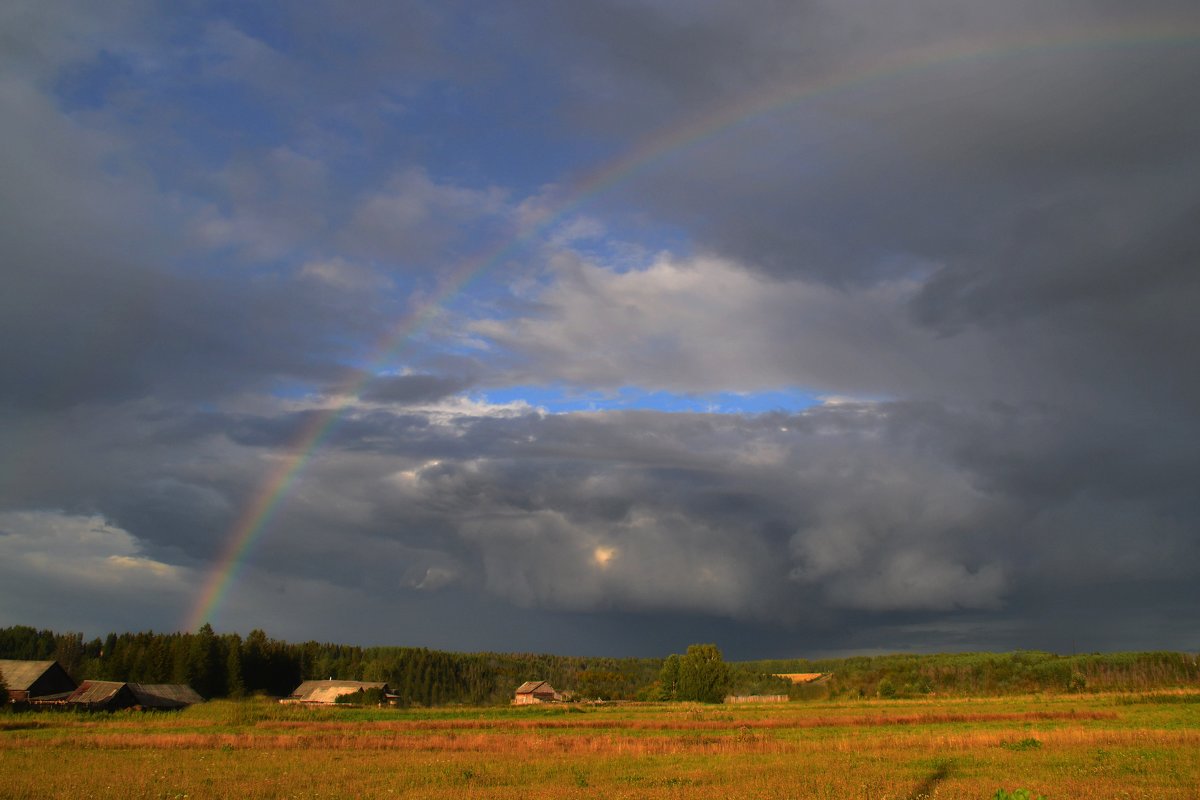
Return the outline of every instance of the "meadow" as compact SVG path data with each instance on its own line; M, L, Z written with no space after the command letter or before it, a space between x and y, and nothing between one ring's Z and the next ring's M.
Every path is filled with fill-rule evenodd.
M1200 692L1177 691L1137 694L1073 694L988 698L859 699L767 705L631 704L416 709L300 708L260 699L215 701L177 713L13 713L0 716L0 798L340 798L347 797L602 798L992 798L998 789L1026 788L1047 798L1195 798L1200 796Z

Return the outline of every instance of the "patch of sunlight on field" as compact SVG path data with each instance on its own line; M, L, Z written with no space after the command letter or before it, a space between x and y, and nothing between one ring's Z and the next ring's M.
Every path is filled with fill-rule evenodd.
M212 702L178 714L11 714L0 717L0 798L327 798L342 797L479 798L892 798L990 798L997 788L1025 786L1051 800L1088 797L1193 798L1200 796L1200 694L1076 695L990 699L831 702L732 707L683 704L422 709L317 709L282 706L261 700Z

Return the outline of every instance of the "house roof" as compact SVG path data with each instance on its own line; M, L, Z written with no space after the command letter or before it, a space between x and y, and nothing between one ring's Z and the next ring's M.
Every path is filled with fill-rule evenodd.
M515 694L529 694L543 692L554 693L555 691L551 685L545 681L527 681L517 688Z
M28 691L39 678L56 666L57 662L53 660L45 661L0 660L0 672L3 676L5 686L11 691Z
M65 697L66 701L73 704L102 705L114 700L123 692L127 692L128 696L125 702L130 705L139 705L146 708L172 709L203 702L202 698L190 686L175 684L145 684L110 681L99 681L89 680L83 682L76 690Z
M180 684L151 684L129 683L128 685L137 700L138 704L148 708L175 708L204 702L202 697L189 686Z
M123 682L107 681L84 680L77 689L66 697L67 703L92 704L104 704L116 697L127 684Z
M371 688L377 688L387 692L389 688L385 682L371 682L336 680L316 680L303 682L287 699L306 702L327 703L335 702L338 697Z

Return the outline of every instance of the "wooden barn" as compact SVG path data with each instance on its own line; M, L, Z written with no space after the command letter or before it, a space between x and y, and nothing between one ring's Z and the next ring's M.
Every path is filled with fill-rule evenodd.
M178 684L145 684L125 682L87 680L81 683L79 687L65 699L64 704L80 709L114 711L129 708L138 708L150 710L178 710L204 701L190 686Z
M534 704L557 701L561 698L559 693L546 681L527 681L516 689L512 705Z
M305 681L288 697L281 699L280 703L292 703L316 705L334 705L339 697L370 689L381 689L386 696L391 694L388 684L384 682L367 682L329 679L321 680Z
M138 703L126 682L86 680L64 700L65 705L84 710L113 711L131 707Z
M62 696L75 690L77 684L57 661L40 661L0 660L0 672L8 692L8 698L14 702L42 700Z

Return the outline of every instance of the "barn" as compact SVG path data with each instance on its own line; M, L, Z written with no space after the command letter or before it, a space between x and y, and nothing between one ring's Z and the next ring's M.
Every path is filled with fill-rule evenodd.
M77 684L57 661L0 660L0 674L7 689L9 699L13 701L30 701L49 698L72 692L76 689Z
M369 689L381 689L386 696L391 694L388 684L384 682L370 682L328 679L305 681L288 697L281 699L280 703L292 703L316 705L331 705L336 703L337 698Z
M85 680L65 700L66 705L82 710L113 711L131 707L138 703L126 682L91 680Z
M136 708L160 710L178 710L204 701L190 686L179 684L145 684L126 682L86 680L64 700L65 704L79 709L113 711L129 708Z
M547 681L527 681L516 689L512 704L519 705L552 702L561 699L559 694Z

